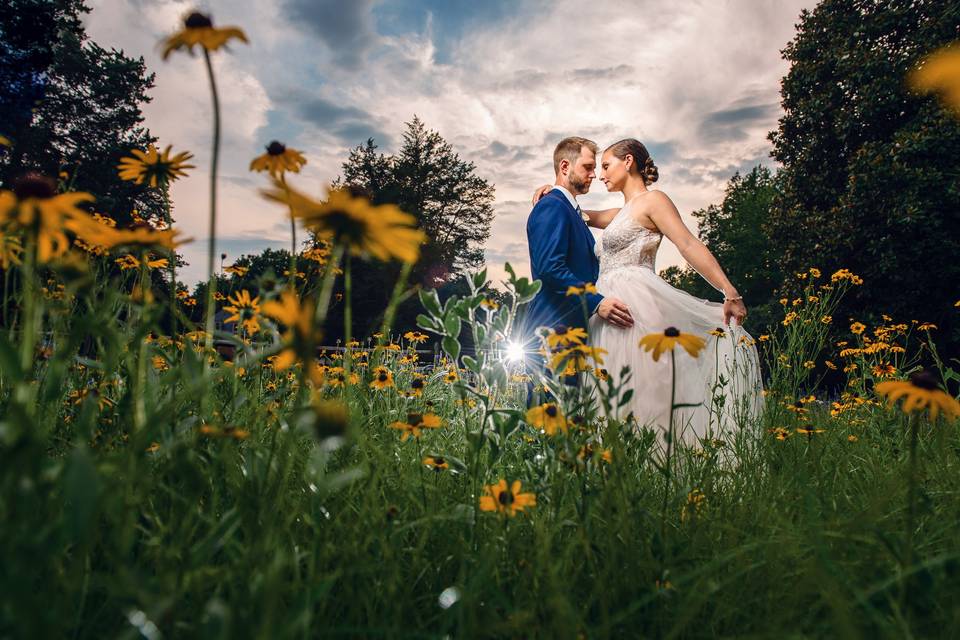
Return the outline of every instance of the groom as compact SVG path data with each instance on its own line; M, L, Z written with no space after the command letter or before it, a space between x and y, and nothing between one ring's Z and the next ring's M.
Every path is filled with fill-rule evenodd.
M553 328L562 325L573 327L585 325L579 296L566 296L567 288L596 282L599 272L599 263L594 250L595 240L586 223L588 219L576 201L576 197L587 193L595 176L597 144L582 137L567 137L556 146L553 158L556 177L555 186L538 201L529 215L526 228L533 278L541 280L542 287L528 308L526 326L531 331L541 326ZM594 314L616 326L627 328L634 324L629 308L621 300L594 293L586 293L587 313Z

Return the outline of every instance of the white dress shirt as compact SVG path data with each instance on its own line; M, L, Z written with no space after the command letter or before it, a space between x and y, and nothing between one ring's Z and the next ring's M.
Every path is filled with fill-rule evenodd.
M560 185L554 185L552 189L560 191L566 198L571 205L577 212L585 223L589 221L589 217L584 213L574 197L568 189Z

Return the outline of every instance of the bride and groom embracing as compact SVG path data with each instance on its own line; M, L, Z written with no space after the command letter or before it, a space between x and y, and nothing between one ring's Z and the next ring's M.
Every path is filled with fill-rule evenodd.
M753 338L740 326L747 313L743 300L710 251L687 229L669 196L648 187L658 179L658 170L644 145L632 138L613 143L599 157L599 176L609 192L623 193L623 207L599 211L582 211L576 197L587 193L597 174L598 145L584 138L570 137L560 141L554 152L555 184L538 188L526 227L533 278L541 280L543 286L528 308L526 327L583 327L584 313L580 297L567 295L569 288L595 282L596 293L585 293L590 344L604 350L604 367L619 385L621 369L629 367L628 387L635 391L619 417L632 416L636 424L666 431L673 403L689 405L674 412L677 437L691 445L703 437L718 437L760 410L761 396L759 362ZM723 304L700 299L671 286L655 273L655 258L663 235L674 242L684 259L724 296ZM675 331L698 336L707 343L695 358L681 349L676 350L676 372L671 372L671 358L655 360L638 345L645 335ZM604 230L597 244L588 226Z

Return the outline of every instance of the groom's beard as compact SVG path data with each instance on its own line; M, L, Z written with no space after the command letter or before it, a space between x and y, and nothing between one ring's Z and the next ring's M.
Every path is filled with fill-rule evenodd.
M568 176L568 182L573 193L577 195L582 195L588 193L589 189L589 184L587 180L575 175L571 173Z

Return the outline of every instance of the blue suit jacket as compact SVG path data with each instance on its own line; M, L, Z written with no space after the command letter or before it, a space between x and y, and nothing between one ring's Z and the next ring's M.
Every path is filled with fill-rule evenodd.
M569 286L581 286L585 283L595 283L599 274L599 263L594 251L595 238L565 196L559 190L551 190L538 201L529 215L526 228L530 255L532 278L541 280L542 288L528 307L525 325L529 332L540 326L554 327L561 324L569 326L584 326L583 310L578 296L565 296ZM598 294L586 294L587 314L593 314L603 297Z

